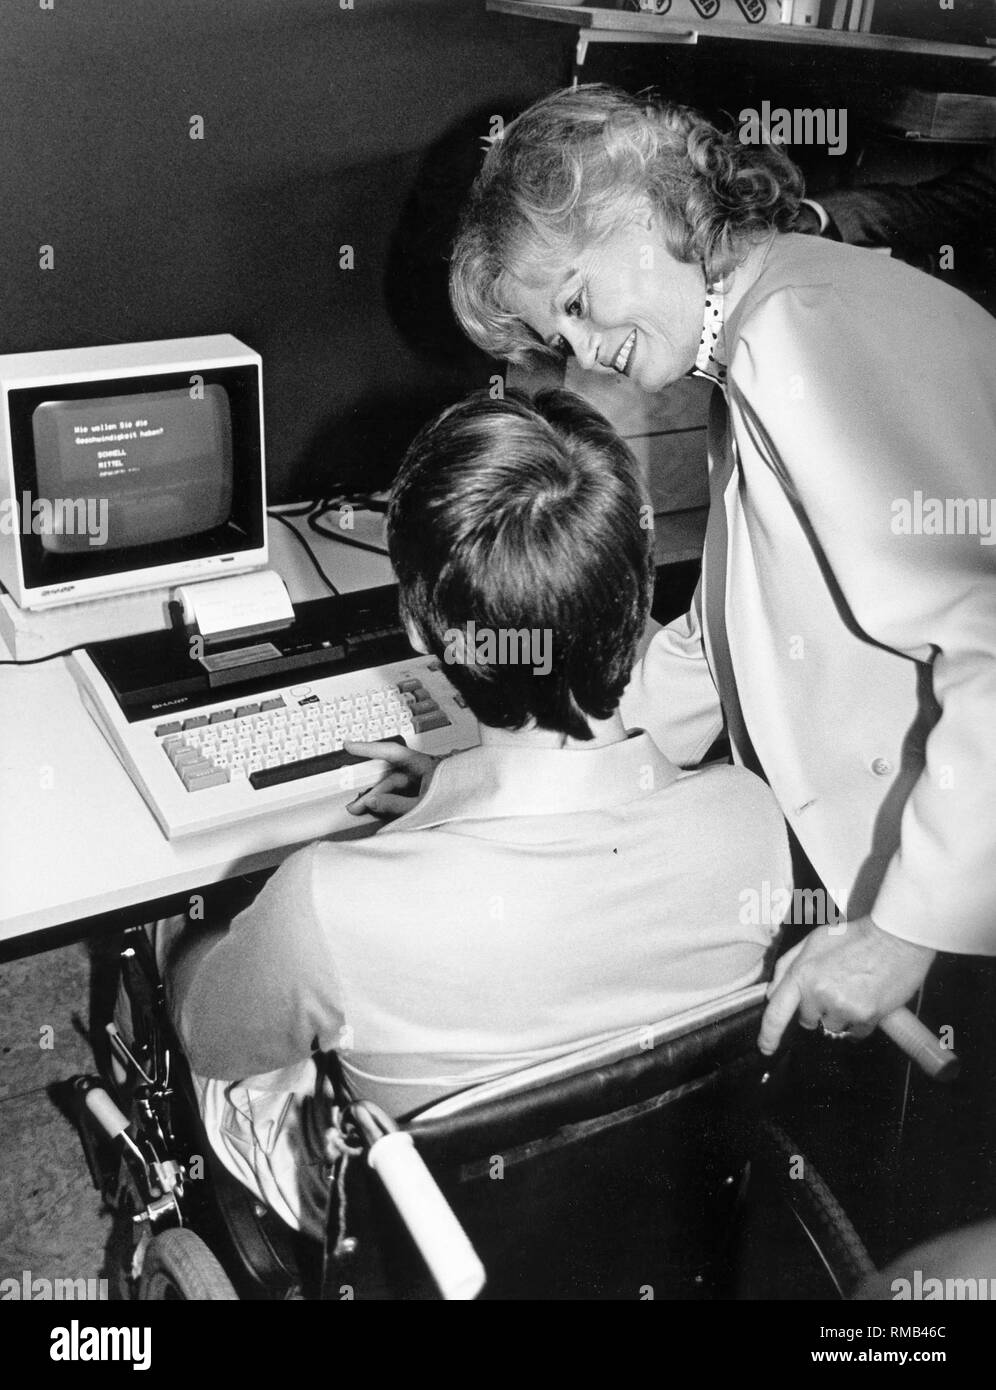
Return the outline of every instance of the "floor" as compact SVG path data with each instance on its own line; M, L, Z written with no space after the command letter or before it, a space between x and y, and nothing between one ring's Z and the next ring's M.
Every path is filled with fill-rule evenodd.
M111 1235L111 1220L91 1182L77 1134L51 1092L74 1074L94 1070L86 1034L90 976L90 953L86 943L76 943L0 964L0 1279L57 1279L97 1278L106 1275L105 1250Z

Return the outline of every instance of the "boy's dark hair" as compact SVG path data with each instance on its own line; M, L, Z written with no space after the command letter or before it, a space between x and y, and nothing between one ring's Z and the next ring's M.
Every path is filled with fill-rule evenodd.
M627 684L649 610L654 568L650 513L631 453L602 415L566 390L547 390L534 399L510 390L502 400L481 392L452 407L420 431L407 453L393 487L388 514L388 545L400 586L402 612L432 654L446 662L446 674L478 719L494 728L519 729L527 722L583 740L593 737L585 716L604 720L614 711ZM545 633L551 668L543 675L521 659L484 664L454 647L455 634L466 633L472 621L478 633Z

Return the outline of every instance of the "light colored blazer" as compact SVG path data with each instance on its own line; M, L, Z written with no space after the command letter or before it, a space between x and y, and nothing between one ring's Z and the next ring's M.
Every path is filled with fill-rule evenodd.
M877 253L789 234L750 257L753 282L726 322L728 416L718 389L710 426L710 510L701 581L690 613L656 635L623 700L624 718L648 729L673 761L689 766L701 758L726 721L737 762L762 768L787 818L828 890L851 919L869 912L881 928L912 942L958 953L996 953L996 531L996 323L967 298L938 281ZM946 533L927 534L941 513L946 512Z

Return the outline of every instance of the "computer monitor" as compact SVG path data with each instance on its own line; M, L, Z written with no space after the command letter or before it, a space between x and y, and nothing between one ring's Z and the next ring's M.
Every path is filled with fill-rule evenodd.
M220 335L167 341L0 356L0 580L20 608L45 608L141 589L157 588L259 568L267 562L265 483L260 356L232 336Z

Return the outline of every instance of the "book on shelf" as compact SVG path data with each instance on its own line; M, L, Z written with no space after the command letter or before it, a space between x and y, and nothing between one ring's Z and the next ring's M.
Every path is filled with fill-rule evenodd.
M614 7L628 11L637 11L692 25L706 33L711 23L728 25L732 24L755 25L781 23L783 7L787 4L790 8L792 0L623 0Z

